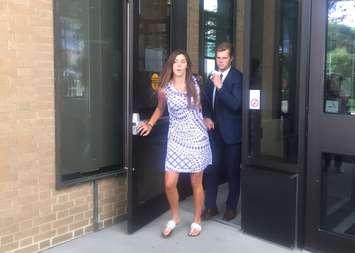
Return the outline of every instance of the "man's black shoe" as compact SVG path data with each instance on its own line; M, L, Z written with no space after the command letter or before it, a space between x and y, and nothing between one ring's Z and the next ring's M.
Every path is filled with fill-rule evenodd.
M218 212L217 208L208 208L203 211L201 216L202 220L208 220L217 215L218 213Z
M223 220L228 221L229 221L235 218L237 214L237 213L236 209L229 209L227 208L223 216Z

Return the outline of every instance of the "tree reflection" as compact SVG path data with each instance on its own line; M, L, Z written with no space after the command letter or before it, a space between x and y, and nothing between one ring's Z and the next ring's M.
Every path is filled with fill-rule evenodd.
M353 14L355 11L355 1L328 1L328 22L327 45L325 88L325 106L329 101L330 97L338 101L338 108L337 113L346 114L355 114L355 81L354 83L355 75L355 18ZM338 90L337 91L338 96L335 98L333 93L332 85L335 75L336 77ZM329 112L326 107L325 111Z

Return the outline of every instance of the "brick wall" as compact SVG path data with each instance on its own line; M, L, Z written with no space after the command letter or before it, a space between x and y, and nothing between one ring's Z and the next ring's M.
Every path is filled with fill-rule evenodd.
M199 24L199 0L188 0L187 27L187 51L191 59L193 72L196 73L203 74L199 72L199 33L200 29Z
M82 235L92 230L92 212L93 208L92 193L92 183L88 183L58 191L54 188L55 176L55 145L54 100L53 23L52 0L0 0L0 7L0 123L0 253L9 252L36 252ZM99 180L99 208L100 228L114 224L126 211L126 203L127 181L125 177L119 177Z

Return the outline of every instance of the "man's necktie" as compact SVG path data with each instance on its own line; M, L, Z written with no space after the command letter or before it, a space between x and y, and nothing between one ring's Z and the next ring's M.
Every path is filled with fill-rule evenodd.
M213 91L212 106L213 110L214 110L216 95L217 87L216 89L215 85ZM221 72L220 77L220 78L223 83L222 79L223 81L222 77L223 79L223 75Z

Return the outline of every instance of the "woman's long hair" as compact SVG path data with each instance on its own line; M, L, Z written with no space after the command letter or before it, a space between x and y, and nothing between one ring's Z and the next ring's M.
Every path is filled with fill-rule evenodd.
M179 49L174 51L173 51L168 58L168 59L164 65L160 76L159 85L160 88L163 88L172 80L173 76L173 65L177 56L181 54L185 57L187 64L185 79L186 85L187 98L188 102L188 106L191 106L193 100L194 107L195 106L199 106L200 104L199 98L197 92L193 78L193 74L191 70L191 61L188 55L184 50Z

